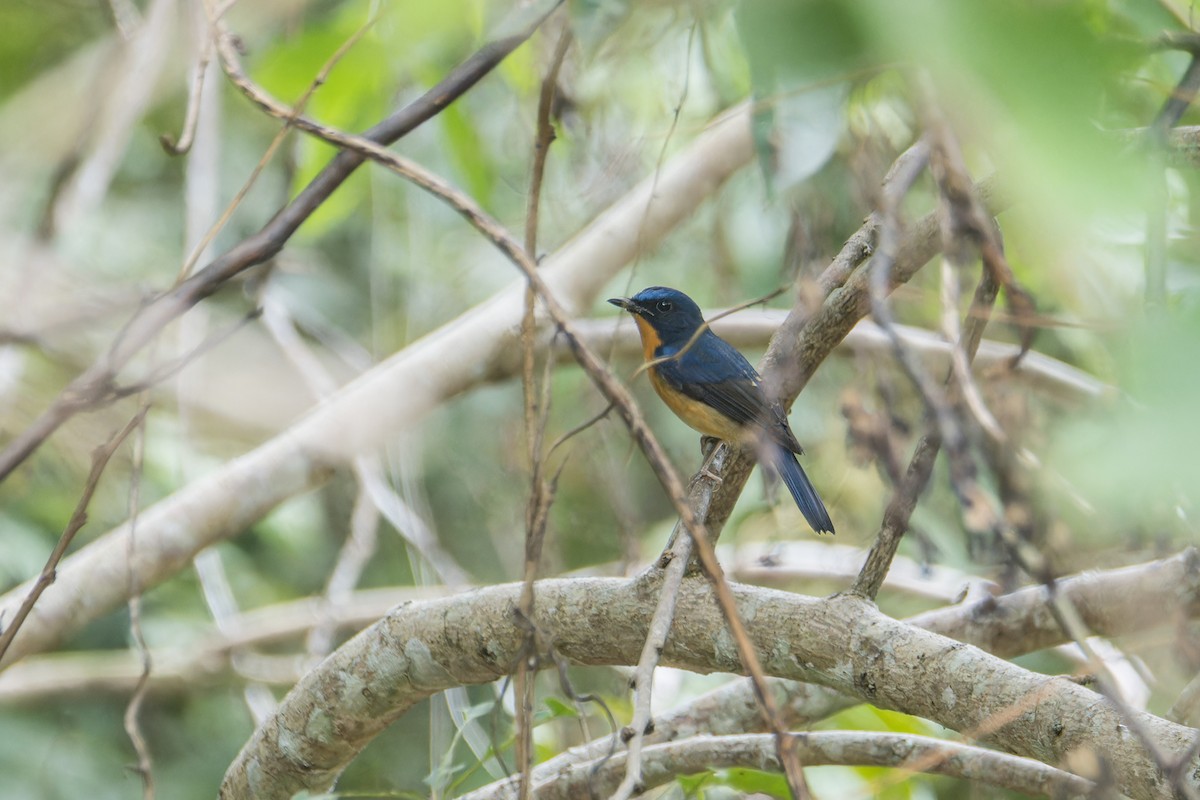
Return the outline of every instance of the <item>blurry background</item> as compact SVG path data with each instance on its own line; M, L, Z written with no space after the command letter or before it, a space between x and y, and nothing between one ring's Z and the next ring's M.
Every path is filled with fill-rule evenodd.
M908 70L926 68L975 179L995 174L1012 206L1000 219L1010 263L1038 302L1037 352L1050 357L1054 374L1085 377L1086 391L1030 382L996 367L979 375L986 399L1008 435L1038 458L1019 488L986 486L1021 498L1032 515L1022 528L1063 573L1144 561L1195 542L1200 408L1200 259L1191 198L1200 183L1187 165L1159 169L1120 132L1149 125L1188 64L1188 54L1149 46L1162 31L1188 29L1196 9L1181 0L884 2L572 1L474 90L395 146L397 151L449 179L517 234L523 230L538 90L562 30L574 34L560 77L541 211L539 255L551 252L692 141L716 114L753 101L758 158L598 297L593 316L628 327L602 299L660 283L686 289L707 311L738 304L818 273L876 206L879 183L894 158L922 134ZM242 187L280 128L209 67L192 151L169 156L159 136L180 137L204 31L202 9L188 0L6 0L0 7L0 441L23 431L70 379L104 352L141 303L172 285L189 255ZM231 328L259 304L267 311L155 390L146 429L140 505L148 506L284 430L317 401L296 354L307 353L339 385L513 283L515 269L445 205L386 171L366 165L330 198L278 256L193 310L122 376L132 382L159 360ZM341 592L428 584L394 527L360 498L360 480L345 468L319 490L297 497L143 598L142 627L158 663L141 719L161 797L208 798L253 727L252 714L347 632L307 640L303 630L196 664L213 634L289 618L287 605L247 622L241 613L324 594L356 524L369 554L344 568ZM339 130L361 131L421 93L486 41L510 5L482 0L299 2L238 3L225 18L240 38L249 77L287 104L298 100L339 46L361 34L308 103L306 114ZM846 422L856 412L885 421L905 449L924 428L923 407L886 346L844 348L819 368L790 415L810 473L835 518L837 540L815 541L790 502L770 502L756 474L722 537L726 565L754 567L763 551L794 540L809 548L749 577L809 593L833 592L849 581L811 575L818 547L869 547L891 487ZM383 452L377 488L424 525L473 583L519 579L528 477L519 380L473 386ZM38 668L59 680L39 689L0 678L0 797L132 797L140 789L122 719L131 692L128 612L93 623ZM616 418L605 419L571 440L549 526L543 573L632 571L655 558L674 520L668 501ZM0 591L37 575L81 493L92 450L137 409L131 399L76 417L0 486ZM356 761L339 787L345 791L441 793L487 782L477 757L455 737L442 701L409 714ZM942 465L900 552L916 564L950 568L930 591L884 590L882 606L897 617L949 600L969 578L1014 580L995 552L967 541ZM197 262L202 265L260 227L330 159L332 148L292 132ZM1198 666L1195 629L1188 648L1162 635L1121 643L1137 659L1150 710L1163 713ZM812 769L812 788L831 796L957 797L964 785L926 777L880 788L871 769ZM127 518L132 470L128 445L108 468L74 549ZM553 373L550 439L599 413L605 405L581 371L567 364ZM936 263L893 295L898 321L938 332L942 310ZM698 438L663 409L641 376L633 388L682 473L698 466ZM537 739L542 755L558 752L580 734L550 681ZM936 732L930 723L858 707L827 726ZM620 721L628 714L623 678L613 670L579 671L577 688L601 691ZM1147 229L1165 220L1165 281L1146 292ZM665 673L655 707L710 687L716 679ZM925 174L904 203L909 219L935 209L934 185ZM721 773L707 785L778 791L775 777ZM481 725L505 743L511 719L503 707L483 708ZM608 350L618 374L631 378L641 355L628 348ZM1025 660L1039 670L1072 668L1049 652ZM988 339L1016 341L1003 319L988 327ZM359 626L404 595L386 593ZM764 335L742 348L755 361L767 344ZM469 702L494 701L495 690L479 688ZM171 681L171 654L190 669ZM294 618L320 620L308 606ZM769 305L790 308L788 292Z

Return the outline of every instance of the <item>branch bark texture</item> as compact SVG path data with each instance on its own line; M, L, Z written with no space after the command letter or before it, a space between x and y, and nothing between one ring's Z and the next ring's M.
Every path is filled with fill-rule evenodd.
M1107 761L1119 790L1135 798L1170 797L1169 785L1117 712L1101 696L1066 679L1036 674L977 649L887 617L866 601L843 595L823 600L757 588L735 586L740 613L769 674L823 685L878 706L923 716L1007 751L1053 764L1084 747ZM276 715L255 732L228 772L220 794L224 798L284 798L302 789L326 789L365 743L422 698L451 686L487 682L509 673L523 637L513 615L519 585L487 588L461 597L402 606L348 643L308 676L285 698ZM653 581L608 579L549 580L539 584L536 620L563 656L580 665L632 664L640 653L652 609ZM680 592L675 630L663 653L663 663L698 672L742 672L737 652L706 581L690 578ZM1187 754L1200 733L1139 711L1137 721L1169 758ZM1197 764L1190 764L1185 774L1200 783Z

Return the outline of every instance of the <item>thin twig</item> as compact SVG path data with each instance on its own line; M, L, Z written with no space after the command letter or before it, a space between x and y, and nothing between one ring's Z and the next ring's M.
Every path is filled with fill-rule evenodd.
M56 569L75 536L87 521L87 509L101 477L110 459L130 433L138 427L145 416L147 409L142 407L127 424L92 453L92 465L81 496L65 528L39 576L12 620L0 636L0 659L4 655L18 631L32 610L38 599L56 578Z
M1150 150L1150 167L1152 171L1153 193L1149 203L1146 224L1145 265L1145 305L1150 309L1163 307L1167 297L1166 274L1167 207L1168 199L1165 170L1168 131L1177 124L1187 109L1195 100L1200 87L1200 53L1193 51L1188 65L1177 86L1165 102L1150 126L1147 137Z
M789 735L808 764L889 767L897 771L869 784L866 793L844 792L836 795L847 800L863 800L890 785L910 780L913 773L951 775L975 784L995 786L1028 794L1080 800L1094 796L1095 783L1036 760L938 738L890 732L845 731L822 731ZM651 746L646 752L654 778L642 788L649 791L686 774L739 767L774 772L781 770L769 737L760 733L728 736L703 736ZM622 767L627 771L632 754L624 754L606 764L594 762L575 765L538 783L534 797L538 800L564 800L575 797L602 796L612 791ZM495 792L490 795L496 800L508 797L507 793Z
M525 433L530 471L530 496L527 503L523 579L523 587L517 611L530 625L529 635L530 651L539 652L538 635L532 624L535 599L534 584L539 569L550 505L553 501L555 480L545 479L546 458L542 451L549 410L549 372L540 384L542 400L539 404L535 370L536 298L530 285L525 292L525 311L520 328ZM530 185L527 200L524 247L527 254L536 261L538 224L542 182L549 149L555 137L551 116L559 72L572 38L568 29L561 32L539 94ZM532 729L533 725L534 683L530 676L530 657L518 658L514 680L516 736L516 769L521 777L519 797L524 800L529 796L529 774L533 761ZM546 369L550 368L550 359L546 359Z
M634 711L630 724L621 732L626 745L626 773L612 796L612 800L624 799L645 791L642 768L642 748L645 736L652 728L652 699L653 677L675 617L675 612L680 586L690 561L692 552L692 538L680 535L670 547L670 561L663 571L661 583L658 587L658 602L647 630L647 634L631 683L634 695ZM602 762L593 769L593 774L603 766Z
M365 568L377 550L378 530L381 514L366 485L360 481L350 518L349 531L326 581L323 597L325 612L306 637L305 650L310 657L316 659L322 658L332 651L334 635L337 629L336 619L327 610L345 602L353 593Z
M141 617L142 590L135 571L128 570L130 627L131 635L140 660L141 672L124 714L123 721L124 727L137 755L136 771L142 780L144 800L153 800L155 793L152 761L148 744L141 730L139 718L141 708L147 694L152 668L151 652L145 640ZM140 489L144 466L145 432L144 418L149 409L148 401L144 398L140 413L143 420L137 426L133 444L129 497L130 533L127 550L128 563L133 564L136 557L136 537L137 523L140 511Z
M260 316L262 309L253 309L241 317L237 323L199 343L191 351L168 362L158 365L150 374L131 384L111 387L112 399L118 399L141 393L172 378L197 359L219 346L241 330L246 325Z
M211 22L205 19L203 0L197 0L196 5L200 13L196 15L200 29L197 33L199 44L197 59L189 92L183 125L178 142L168 134L161 134L159 140L164 150L171 155L184 155L190 151L194 138L199 118L203 90L213 51L213 33Z

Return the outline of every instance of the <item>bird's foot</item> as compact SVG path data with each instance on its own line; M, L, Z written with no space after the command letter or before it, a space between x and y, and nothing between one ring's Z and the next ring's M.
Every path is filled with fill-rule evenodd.
M723 483L722 477L711 470L705 465L693 476L690 488L694 486L701 481L706 479L710 481L715 485L719 485Z

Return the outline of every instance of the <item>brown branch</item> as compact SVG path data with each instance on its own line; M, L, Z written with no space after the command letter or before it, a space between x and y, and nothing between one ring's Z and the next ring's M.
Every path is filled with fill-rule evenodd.
M92 465L81 496L65 528L39 576L11 621L0 636L0 658L2 658L19 630L41 595L56 580L56 569L75 536L87 521L87 509L96 490L100 479L110 459L130 433L139 426L148 411L143 406L127 424L102 445L94 450L92 456Z
M540 415L535 378L536 297L531 285L525 292L525 310L521 324L523 406L531 489L526 511L523 589L517 611L527 621L532 620L534 607L534 584L539 568L550 507L554 497L558 474L548 480L545 475L547 456L543 451L546 424L549 416L550 359L546 359L546 371L542 381ZM559 72L572 38L568 29L561 32L549 67L541 85L536 116L534 145L530 184L527 200L524 249L527 255L536 260L539 207L543 176L550 146L555 138L551 117ZM527 778L533 762L533 711L535 686L530 677L530 655L541 652L538 634L531 626L528 633L529 649L517 662L513 685L514 689L516 734L516 769L521 777L519 796L524 800L529 797L529 782Z
M166 133L160 135L159 140L162 147L170 155L185 155L190 151L198 124L203 90L213 51L213 33L210 21L206 20L204 13L198 13L196 17L199 30L197 34L199 43L193 77L189 91L184 121L178 141ZM197 2L197 6L203 12L203 6Z

